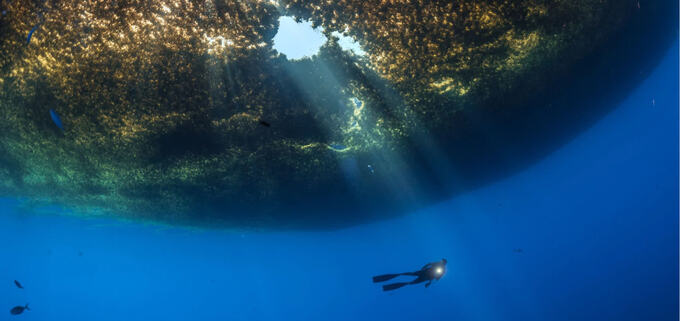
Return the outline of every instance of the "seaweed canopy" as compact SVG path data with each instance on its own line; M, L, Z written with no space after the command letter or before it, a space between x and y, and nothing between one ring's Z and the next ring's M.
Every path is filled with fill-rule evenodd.
M0 20L0 191L5 195L28 197L35 204L61 204L84 216L104 214L180 224L281 226L313 220L349 222L376 216L367 214L368 210L404 207L440 185L440 172L422 168L429 157L444 165L462 150L436 147L466 138L465 124L459 124L461 112L484 108L509 95L522 98L529 92L545 91L543 84L555 69L566 69L623 24L629 8L620 1L455 1L344 1L103 0L45 1L0 2L5 13ZM329 40L313 58L291 61L271 48L281 15L290 15L323 27ZM358 41L367 54L363 58L341 49L333 32L343 33ZM65 131L56 130L49 111L59 115Z

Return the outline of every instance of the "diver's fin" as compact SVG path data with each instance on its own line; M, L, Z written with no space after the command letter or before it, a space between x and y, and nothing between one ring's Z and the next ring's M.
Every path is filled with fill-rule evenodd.
M29 311L30 311L28 302L25 306L25 309Z
M388 291L395 290L408 284L410 283L402 282L400 283L396 283L385 285L383 285L383 291Z
M373 277L373 281L374 283L387 281L397 277L401 275L402 274L387 274L385 275L375 276Z

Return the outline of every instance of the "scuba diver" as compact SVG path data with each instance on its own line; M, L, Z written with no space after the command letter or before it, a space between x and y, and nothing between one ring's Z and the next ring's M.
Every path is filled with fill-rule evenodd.
M445 274L447 261L446 259L442 259L441 261L429 263L422 267L419 271L395 274L387 274L373 277L373 282L375 283L387 281L400 276L416 276L417 278L410 282L402 282L383 285L383 291L389 291L397 289L410 284L416 284L428 281L425 285L425 287L429 287L433 280L438 280Z

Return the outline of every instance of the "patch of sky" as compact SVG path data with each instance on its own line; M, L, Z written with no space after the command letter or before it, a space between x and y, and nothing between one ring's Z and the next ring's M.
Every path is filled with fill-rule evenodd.
M352 97L351 99L354 104L359 108L361 108L363 103L362 102L362 101L355 97Z
M274 49L283 54L289 59L294 60L310 57L318 53L320 47L328 40L323 34L323 28L312 28L311 22L307 21L296 22L294 18L289 16L284 16L279 19L279 29L273 40L274 42ZM356 55L365 55L359 44L350 37L345 36L338 32L333 32L332 35L339 38L338 43L344 50L351 51Z
M364 103L359 99L356 97L351 97L349 98L350 102L350 107L353 108L353 115L351 119L351 122L349 130L361 130L361 127L359 125L358 121L361 117L362 112Z
M361 47L358 42L355 41L352 37L346 36L336 31L331 34L338 38L338 43L343 50L352 51L355 55L364 56L366 53Z

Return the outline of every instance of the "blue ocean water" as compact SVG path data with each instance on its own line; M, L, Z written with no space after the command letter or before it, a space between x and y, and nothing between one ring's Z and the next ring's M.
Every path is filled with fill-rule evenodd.
M17 200L0 201L0 309L0 320L456 320L678 320L678 46L676 42L653 73L611 113L536 165L498 182L401 218L330 231L282 232L229 231L170 228L104 219L82 219L51 215L29 215L19 209ZM448 273L428 289L419 284L386 293L370 280L376 274L411 271L440 258L448 258ZM10 316L10 308L28 303L32 309L19 316ZM26 287L18 290L12 282L17 279Z

